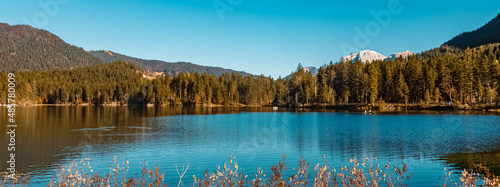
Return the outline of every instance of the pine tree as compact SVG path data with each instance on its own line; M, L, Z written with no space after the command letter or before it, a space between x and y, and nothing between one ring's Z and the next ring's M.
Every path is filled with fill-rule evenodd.
M380 77L381 71L379 67L379 63L377 62L373 62L375 63L370 64L368 68L369 69L369 73L368 92L370 96L369 99L372 104L374 104L376 101L378 97L379 93L379 88Z
M402 103L404 102L406 104L408 103L409 95L409 89L407 84L405 80L404 74L401 71L398 76L398 78L396 86L396 91L398 98L399 102Z

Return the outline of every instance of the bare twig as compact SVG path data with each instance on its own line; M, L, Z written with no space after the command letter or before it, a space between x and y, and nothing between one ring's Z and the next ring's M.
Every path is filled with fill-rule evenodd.
M189 167L189 163L185 169L184 170L184 166L182 166L182 169L180 173L177 166L175 166L178 174L179 176L179 180L178 187L180 187L181 183L182 183L182 179L185 174L187 171Z

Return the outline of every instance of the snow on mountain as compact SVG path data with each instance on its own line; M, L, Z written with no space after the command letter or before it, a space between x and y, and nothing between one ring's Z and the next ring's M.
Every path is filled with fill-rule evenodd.
M406 52L401 52L392 54L387 57L388 58L394 60L396 58L402 57L405 58L409 58L407 57L412 56L416 54L411 51L404 51Z
M310 73L314 76L316 76L318 72L318 69L317 68L313 66L308 66L310 67L305 67L303 68L305 72L312 72Z
M375 51L368 50L364 50L354 54L351 54L347 56L341 58L341 61L355 61L359 60L363 62L369 61L370 62L376 60L383 60L387 58L387 57Z
M342 57L340 61L345 61L343 62L350 61L355 61L359 60L363 62L367 62L365 61L371 62L375 60L395 59L395 58L399 57L408 58L408 56L414 55L414 53L410 51L401 52L392 54L388 56L385 56L375 51L368 50L364 50L357 53L351 54L347 56L343 57Z
M355 61L359 59L360 61L364 62L369 61L367 62L371 62L375 60L382 60L391 59L393 60L400 57L407 58L411 56L416 54L411 51L409 51L394 53L388 56L385 56L375 51L368 50L364 50L357 53L348 55L349 56L342 57L340 61L345 61L343 62L350 61ZM312 76L316 76L318 72L318 68L317 68L313 66L308 66L310 67L303 67L304 71L307 72L311 72ZM288 79L291 75L287 75L289 76L284 77L284 79Z

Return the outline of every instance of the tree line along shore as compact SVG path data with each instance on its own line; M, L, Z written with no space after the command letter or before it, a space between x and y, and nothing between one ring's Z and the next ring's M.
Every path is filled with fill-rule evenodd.
M474 109L495 110L499 108L500 96L500 49L499 44L489 44L473 48L461 49L444 46L405 58L389 59L371 62L351 61L342 61L323 65L315 76L308 72L299 64L296 71L286 78L274 78L263 76L242 76L237 73L227 73L217 76L206 73L202 74L185 72L174 76L158 76L153 79L143 78L143 71L131 63L122 61L69 70L16 71L16 99L20 105L89 105L120 106L169 106L173 105L192 106L262 106L348 108L393 109L403 108L420 109ZM6 93L7 81L0 81L0 92ZM7 95L0 93L0 103L6 104ZM0 80L7 80L7 73L3 71L0 75Z

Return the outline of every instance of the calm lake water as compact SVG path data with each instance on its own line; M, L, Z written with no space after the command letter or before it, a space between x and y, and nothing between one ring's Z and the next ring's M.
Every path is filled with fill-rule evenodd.
M49 180L54 179L58 167L90 157L93 170L108 173L114 157L119 156L121 160L129 160L131 173L140 173L141 162L160 163L162 168L166 173L166 180L171 184L177 184L178 178L175 166L190 165L183 182L188 185L192 182L192 176L202 177L206 170L213 171L225 162L233 155L245 175L254 176L257 167L262 167L268 174L272 165L277 165L282 158L281 154L287 154L288 168L297 167L301 154L311 163L311 170L316 163L324 163L322 157L323 153L333 166L349 165L349 158L377 158L380 165L388 163L407 163L412 176L409 186L438 186L444 174L443 167L460 169L468 168L475 163L483 163L492 169L496 174L500 174L500 117L498 113L476 112L471 113L457 112L434 112L380 113L372 116L354 112L274 110L270 108L184 108L178 107L166 108L86 107L18 107L16 117L19 126L17 130L17 169L30 175L32 186L46 186ZM5 133L1 133L0 145L4 147L0 155L1 171L5 171L7 158L6 150L8 138ZM0 107L0 124L7 124L6 107ZM7 132L6 125L0 125L0 131Z

